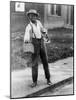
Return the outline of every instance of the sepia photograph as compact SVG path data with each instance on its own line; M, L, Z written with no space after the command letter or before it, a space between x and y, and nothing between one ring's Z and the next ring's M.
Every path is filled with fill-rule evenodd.
M65 96L74 95L74 5L66 4L45 3L30 2L14 1L10 1L10 98L12 99L29 98L44 97Z

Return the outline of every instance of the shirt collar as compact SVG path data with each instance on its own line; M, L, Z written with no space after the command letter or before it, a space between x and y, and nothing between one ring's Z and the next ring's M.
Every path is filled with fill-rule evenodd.
M33 25L33 24L30 20L30 24ZM37 20L36 21L37 23Z

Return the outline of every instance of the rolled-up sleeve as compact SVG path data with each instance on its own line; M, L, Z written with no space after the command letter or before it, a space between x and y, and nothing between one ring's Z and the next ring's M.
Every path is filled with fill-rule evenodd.
M45 29L40 21L37 22L39 23L41 30L41 32L45 32L46 35L47 33L47 29Z
M31 28L30 25L27 25L25 29L24 40L24 42L29 41L30 41L30 32Z

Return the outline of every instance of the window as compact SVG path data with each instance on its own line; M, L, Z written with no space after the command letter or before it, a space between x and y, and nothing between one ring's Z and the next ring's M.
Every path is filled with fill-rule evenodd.
M53 16L55 13L55 5L51 5L51 12L50 12Z
M52 4L48 6L49 14L50 15L54 15L61 16L61 5L58 5Z
M61 5L56 5L56 14L59 16L61 16Z

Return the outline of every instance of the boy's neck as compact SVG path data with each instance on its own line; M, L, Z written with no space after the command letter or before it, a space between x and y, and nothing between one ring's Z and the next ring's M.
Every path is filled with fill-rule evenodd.
M35 20L36 21L30 21L35 24L37 21Z
M37 25L37 21L30 21L34 24Z

